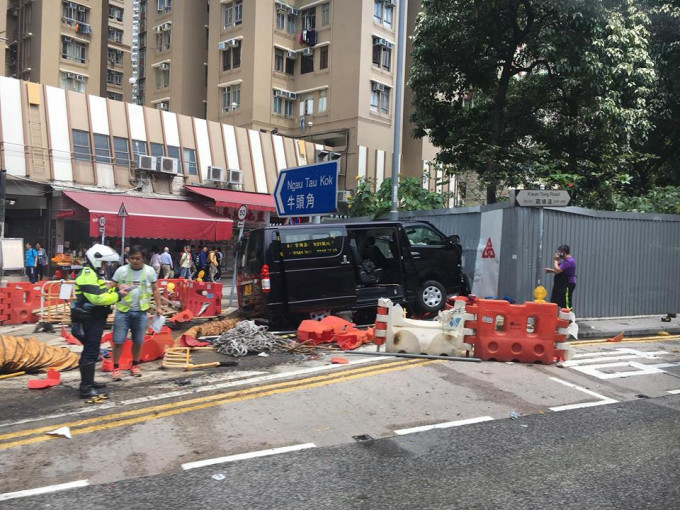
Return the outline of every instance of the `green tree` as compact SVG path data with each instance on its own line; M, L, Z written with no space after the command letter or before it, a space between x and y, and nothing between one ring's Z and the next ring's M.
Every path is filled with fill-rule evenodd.
M386 178L375 192L375 180L368 178L359 178L356 192L350 199L348 204L349 216L354 217L370 216L375 219L391 211L391 178ZM436 193L423 188L420 178L408 177L399 180L397 196L398 201L397 208L402 211L428 210L445 208L448 201L452 195L450 192Z

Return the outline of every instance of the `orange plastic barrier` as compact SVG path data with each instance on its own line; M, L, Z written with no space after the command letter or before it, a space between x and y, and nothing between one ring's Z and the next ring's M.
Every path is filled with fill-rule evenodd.
M140 359L141 362L147 362L162 358L166 348L174 346L174 341L171 336L169 328L163 327L160 333L146 335L142 347ZM124 342L119 365L120 370L128 370L132 365L132 341L128 339ZM104 360L102 364L102 371L108 372L113 370L113 360L109 358ZM108 333L102 336L102 343L112 339L112 334Z
M298 328L297 333L298 341L311 343L316 344L333 342L332 341L335 335L333 325L323 324L322 322L313 320L302 320Z
M555 342L564 340L566 336L557 334L557 328L567 326L569 321L557 320L557 304L528 302L521 305L514 305L504 300L478 299L470 300L464 297L458 297L457 300L467 301L466 312L476 315L476 321L466 321L465 327L475 330L475 336L466 336L466 341L473 344L475 357L485 360L551 364L556 354Z
M222 309L222 283L201 282L186 280L179 280L179 287L181 287L179 298L183 309L189 310L197 317L208 317L221 315Z
M40 307L41 283L34 284L23 282L10 282L0 296L3 307L0 310L0 315L7 318L2 320L2 324L19 324L34 323L38 321L38 317L32 311Z

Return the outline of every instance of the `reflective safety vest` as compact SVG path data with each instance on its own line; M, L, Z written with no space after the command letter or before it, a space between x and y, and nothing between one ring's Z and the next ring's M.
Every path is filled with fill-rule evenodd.
M141 270L139 270L140 276L138 281L134 281L134 273L137 272L128 265L122 267L117 282L119 286L134 285L138 286L139 298L139 306L140 310L145 311L150 308L150 301L152 294L152 287L157 278L155 271L152 267L145 264ZM132 302L132 293L128 293L116 306L116 309L121 312L129 312Z
M119 296L115 288L108 288L105 280L99 276L95 270L85 266L75 281L75 294L77 303L81 304L85 301L90 303L95 306L108 306L114 304L118 301Z

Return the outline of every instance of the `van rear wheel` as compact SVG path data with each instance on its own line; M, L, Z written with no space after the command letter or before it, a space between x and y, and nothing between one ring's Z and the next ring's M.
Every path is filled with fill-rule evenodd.
M446 289L440 282L433 280L428 280L422 284L418 291L416 298L416 302L417 306L421 311L426 312L435 313L443 309L446 301Z

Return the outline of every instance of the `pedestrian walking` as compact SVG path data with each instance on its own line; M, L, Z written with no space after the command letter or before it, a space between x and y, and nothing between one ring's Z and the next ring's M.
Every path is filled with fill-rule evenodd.
M150 261L151 267L155 270L157 275L161 274L160 273L161 268L160 255L158 247L154 246L153 248L152 246L152 253L150 259Z
M576 264L575 260L570 253L570 247L565 244L560 246L553 258L553 268L545 268L545 272L555 274L550 301L557 304L559 308L573 309L573 295L576 284Z
M179 277L186 279L191 279L191 274L192 258L189 245L185 246L180 258L179 264L180 268L180 273Z
M75 301L71 313L73 334L83 345L79 366L81 378L79 389L80 398L93 398L107 395L101 391L107 385L95 381L95 367L99 358L101 339L107 317L111 311L111 306L117 302L126 295L126 290L109 288L103 276L106 268L109 264L119 260L119 254L110 247L95 243L85 254L86 259L85 266L75 281Z
M46 273L48 264L49 263L46 250L42 248L41 244L37 242L35 246L35 249L37 253L36 276L37 281L41 281Z
M205 279L205 275L208 269L207 267L208 259L208 250L207 246L199 247L198 257L197 255L198 261L196 265L197 271L197 278L199 278L199 274L203 271L203 276L200 278Z
M218 265L216 254L216 249L213 247L208 254L208 275L209 281L214 282L216 281L215 277L217 273Z
M220 282L222 274L222 265L224 257L224 253L222 251L220 247L216 248L217 268L216 280Z
M26 275L29 279L30 283L36 283L36 270L38 253L32 246L28 241L25 246L26 250L25 255L25 269Z
M173 262L172 257L169 252L169 247L165 247L163 252L160 256L161 272L161 278L173 278L174 274L174 266Z
M132 359L131 375L138 377L142 375L139 366L142 346L147 327L148 319L147 313L151 306L150 301L153 294L156 304L156 315L161 317L161 298L157 282L158 277L153 269L145 263L145 254L142 246L136 245L131 247L129 255L129 263L119 268L113 276L113 280L118 288L128 293L117 303L113 329L113 360L114 366L112 378L115 382L122 379L119 367L119 362L123 347L128 331L131 331L132 347Z

